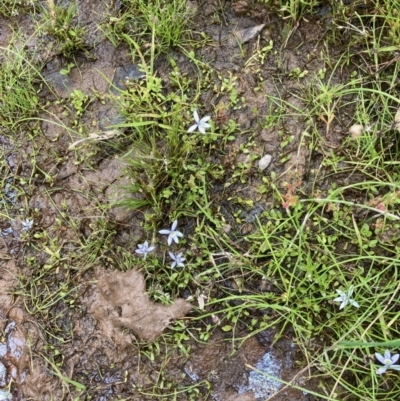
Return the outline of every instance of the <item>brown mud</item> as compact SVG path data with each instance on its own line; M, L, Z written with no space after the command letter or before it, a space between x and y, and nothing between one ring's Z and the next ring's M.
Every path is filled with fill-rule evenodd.
M293 384L308 387L307 376L300 352L289 337L273 344L273 334L265 333L266 339L249 338L239 349L234 349L227 335L217 328L206 346L193 341L189 357L182 357L177 350L170 351L167 362L156 357L142 358L140 351L169 328L170 321L190 315L192 305L184 299L175 299L169 307L151 301L146 293L145 277L132 266L129 272L120 272L115 265L119 247L130 249L143 237L140 215L118 208L104 209L107 220L114 229L113 236L103 238L93 214L99 204L108 206L121 196L121 186L125 181L123 164L114 148L101 145L94 154L90 144L76 152L70 145L82 138L66 132L62 124L70 126L76 116L61 106L74 90L79 89L91 99L83 118L89 132L105 132L108 126L122 121L112 101L113 91L111 83L120 88L126 77L136 79L140 73L131 62L128 48L115 48L96 27L112 6L111 2L79 1L80 23L87 28L86 42L93 58L77 55L78 66L67 75L60 75L59 70L67 66L56 45L50 44L44 53L33 36L28 45L37 52L44 66L42 74L51 89L43 92L50 104L41 127L43 136L21 149L5 137L1 137L0 145L7 158L9 169L6 175L29 179L31 192L18 193L18 206L27 205L34 220L33 233L42 235L41 227L46 227L49 237L61 239L65 249L78 249L79 240L90 242L100 239L110 250L96 255L98 265L76 266L74 260L65 260L53 271L50 253L37 248L23 251L28 245L21 228L21 218L17 212L11 212L14 221L10 227L6 220L2 221L0 276L0 360L6 371L0 370L0 387L4 390L11 385L12 400L148 400L165 399L147 392L163 373L168 380L183 386L199 385L200 392L196 399L212 399L222 401L247 401L267 399L309 401L315 398L284 386L253 371L253 367L289 382L296 378ZM188 8L198 7L195 22L215 41L199 50L198 55L225 77L236 76L238 97L246 98L246 104L236 110L229 109L229 95L220 95L209 91L201 94L201 104L211 104L221 112L220 119L236 118L244 134L232 143L222 161L224 165L246 163L249 156L240 151L241 144L254 140L254 151L257 156L272 154L272 162L264 174L273 171L285 182L294 182L305 177L310 155L308 149L300 144L304 123L295 117L285 122L285 131L294 136L291 145L282 152L280 145L282 139L277 132L257 126L257 116L268 115L269 108L263 91L253 91L261 84L271 95L278 92L269 75L280 73L284 79L295 67L317 70L321 65L308 59L306 54L317 54L323 29L313 22L303 21L287 42L282 60L277 61L272 54L259 72L255 73L248 62L255 51L272 41L281 46L282 23L262 5L252 6L250 1L227 2L224 14L226 25L209 23L211 15L219 12L219 1L188 1ZM37 283L39 288L59 293L59 302L40 312L42 321L26 306L18 293L20 279ZM266 206L269 200L261 199L256 189L262 182L255 163L250 168L254 172L246 186L247 196L255 202L255 208L248 212L247 224L238 229L242 233L252 231L255 218ZM240 46L236 46L231 35L226 44L224 40L231 32L244 30L266 24L257 36ZM29 256L52 272L51 283L35 276L26 261ZM296 84L287 79L279 89L286 94L285 100L301 108L301 102L289 94ZM11 35L12 21L2 19L1 45L5 46ZM62 283L72 278L75 284L74 303L63 293ZM175 59L183 73L193 73L193 66L178 54ZM47 333L41 323L49 319L57 329L58 337L54 338ZM167 81L167 63L161 59L157 61L157 73ZM231 205L225 204L226 221L235 226ZM27 17L21 15L20 24L25 30L33 22ZM226 198L237 191L237 186L223 190ZM55 356L56 365L46 357L49 348ZM37 153L37 163L33 166L29 154ZM279 160L288 154L292 157L284 164ZM341 139L331 135L332 146ZM184 392L177 399L189 399Z

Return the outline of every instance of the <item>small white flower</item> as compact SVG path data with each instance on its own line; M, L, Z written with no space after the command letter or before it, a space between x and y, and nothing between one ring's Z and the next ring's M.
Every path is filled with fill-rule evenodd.
M168 245L171 245L173 240L175 243L179 243L179 241L178 237L183 237L183 235L180 231L176 230L177 224L178 224L177 220L175 221L174 221L171 227L171 230L164 229L159 231L160 234L163 234L168 235Z
M182 252L178 253L179 254L174 254L170 252L168 253L173 261L173 262L171 265L171 267L172 269L176 267L176 266L183 267L184 267L184 264L185 258L182 257Z
M28 230L32 228L33 226L33 222L32 218L31 220L29 219L24 220L26 221L22 221L22 230Z
M355 286L351 285L347 292L342 291L340 290L336 290L336 292L340 295L339 297L334 299L334 302L340 302L341 304L339 308L340 310L344 308L349 304L353 306L358 308L360 306L359 305L355 300L350 297L352 296L354 289L354 287Z
M149 247L148 241L146 241L142 244L138 244L138 249L135 250L136 253L144 255L144 259L146 259L147 254L156 248L154 247L156 246L151 246Z
M376 374L381 374L385 373L387 369L393 369L399 371L400 371L400 365L395 364L398 360L400 356L399 354L396 354L392 356L391 355L390 351L387 349L384 354L385 355L378 354L380 353L375 353L375 355L379 362L383 364L384 366L379 368L376 372Z
M205 134L205 131L206 129L211 127L210 124L207 123L207 121L209 121L211 117L210 116L206 116L201 119L200 119L197 111L195 110L194 112L194 116L195 124L191 126L188 130L189 134L197 129L203 134Z

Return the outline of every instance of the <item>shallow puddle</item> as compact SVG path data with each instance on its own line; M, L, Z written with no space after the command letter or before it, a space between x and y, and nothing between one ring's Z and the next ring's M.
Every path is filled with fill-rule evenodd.
M271 352L268 352L262 356L261 360L258 361L255 366L260 372L256 371L251 371L248 377L248 385L245 386L239 389L239 394L246 393L244 392L252 391L256 400L266 399L276 393L282 387L282 383L270 377L271 375L280 379L283 368L290 368L287 363L291 364L291 361L281 361L274 357ZM265 372L265 375L261 374Z
M29 365L28 348L26 344L26 338L21 325L23 321L23 311L18 308L13 308L8 315L15 317L15 320L8 319L7 324L4 329L4 342L0 342L0 400L12 400L14 399L8 388L11 382L21 385L24 383L28 373Z

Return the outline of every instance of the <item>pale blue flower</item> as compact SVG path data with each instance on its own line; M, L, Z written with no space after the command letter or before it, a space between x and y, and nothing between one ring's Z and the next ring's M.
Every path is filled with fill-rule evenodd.
M146 241L142 244L138 244L138 249L135 250L136 253L144 255L144 258L145 260L148 253L155 249L155 246L149 246L148 241Z
M27 219L24 221L22 221L22 230L30 230L33 226L33 219L29 220L31 219Z
M180 231L176 230L177 224L178 224L177 220L175 221L174 221L171 227L171 230L164 229L159 231L160 234L168 235L168 245L171 245L173 240L175 243L179 243L179 241L178 237L183 237L183 235Z
M195 124L191 126L188 130L189 134L197 129L203 134L205 134L205 131L206 129L211 127L211 125L207 123L208 119L209 121L211 117L210 116L206 116L201 119L200 119L197 111L195 110L194 112L194 116Z
M380 353L375 353L375 355L379 362L383 364L385 366L380 367L376 372L376 374L381 374L385 373L387 369L393 369L399 371L400 371L400 365L395 364L398 360L400 356L399 354L396 354L392 356L391 355L390 351L387 349L384 354L385 355L378 354Z
M1 232L1 236L8 236L8 235L13 233L13 230L11 226L7 228L2 230Z
M336 292L340 295L339 297L334 299L334 302L340 302L341 304L339 308L340 310L344 308L349 304L350 304L358 309L359 305L355 300L351 298L352 295L354 290L354 286L352 285L351 285L347 292L342 291L340 290L336 290Z
M178 253L179 254L174 254L170 252L168 253L173 261L173 262L171 265L171 267L172 269L176 267L176 266L183 267L184 267L184 264L185 258L182 257L182 252Z

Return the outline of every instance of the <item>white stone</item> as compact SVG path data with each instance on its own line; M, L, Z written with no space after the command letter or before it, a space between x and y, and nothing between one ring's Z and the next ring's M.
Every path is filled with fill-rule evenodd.
M259 160L259 167L260 171L262 171L266 169L270 164L272 160L272 156L268 154L264 156Z
M364 129L362 125L358 124L354 124L349 128L349 132L352 140L357 140L363 133Z

